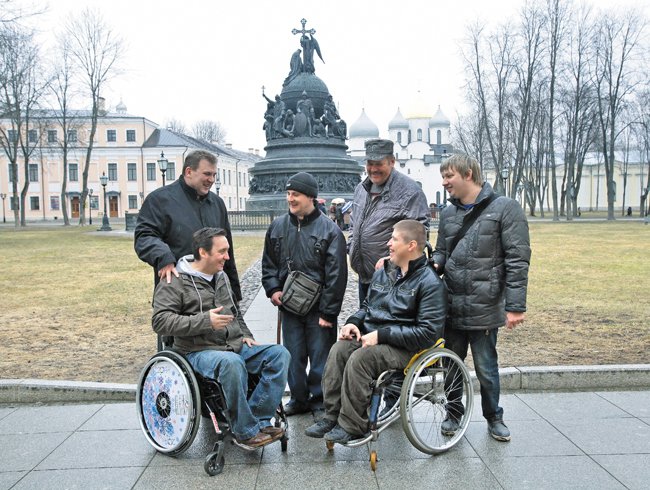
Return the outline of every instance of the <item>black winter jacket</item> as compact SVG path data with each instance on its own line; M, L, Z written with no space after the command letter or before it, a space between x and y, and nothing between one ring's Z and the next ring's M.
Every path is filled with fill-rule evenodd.
M448 251L466 216L474 211L474 206L468 211L458 199L450 199L451 205L446 207L441 214L434 260L448 287L450 305L447 325L457 329L472 330L494 329L503 326L506 321L506 312L526 312L526 303L528 272L531 254L528 223L525 214L517 201L500 195L485 209L457 245L450 257ZM494 193L490 183L485 183L477 198L476 204L488 198Z
M229 259L225 264L224 271L228 276L234 293L238 301L242 299L227 211L223 200L211 191L205 196L199 196L195 189L187 185L182 174L174 183L157 189L147 196L139 213L134 236L134 248L139 258L154 268L155 284L159 282L158 271L169 263L176 264L181 257L192 253L192 239L193 233L205 227L224 228L227 233L226 237L230 246Z
M387 344L413 352L430 348L442 336L448 309L447 289L444 283L429 265L425 257L422 256L410 262L407 274L397 281L397 267L386 258L384 266L374 273L363 307L355 314L348 319L347 323L355 324L364 335L377 330L379 344Z
M345 238L338 226L315 206L314 211L299 221L295 215L288 213L275 219L267 231L262 262L262 284L269 299L276 291L282 291L288 275L288 270L284 252L289 243L288 253L292 264L292 271L302 271L323 286L320 302L312 308L318 310L320 317L334 324L340 312L347 284L348 270ZM285 237L285 227L289 236Z

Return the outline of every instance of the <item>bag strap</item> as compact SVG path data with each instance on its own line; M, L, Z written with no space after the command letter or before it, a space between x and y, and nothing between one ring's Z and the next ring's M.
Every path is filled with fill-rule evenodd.
M466 233L488 206L500 196L494 192L491 196L473 207L473 211L469 217L465 217L463 224L461 228L454 238L448 253L447 257L450 257L453 252L460 241L464 237Z
M284 237L283 250L283 256L288 267L289 275L292 272L291 267L292 261L289 255L288 247L288 233L290 222L290 216L287 212L287 219L284 225L284 234L283 239Z

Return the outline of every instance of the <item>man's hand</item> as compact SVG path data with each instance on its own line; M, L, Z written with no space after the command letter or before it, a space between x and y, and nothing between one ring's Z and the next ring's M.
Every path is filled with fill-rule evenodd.
M235 318L231 315L222 315L218 313L223 310L223 306L215 309L210 309L210 319L212 326L213 330L217 330L224 329L228 323Z
M355 337L358 342L361 338L361 334L357 326L353 324L349 323L342 328L339 336L339 340L348 339L352 341Z
M361 337L362 345L362 347L366 347L373 346L378 344L378 335L377 331L374 331Z
M243 340L244 343L249 347L260 345L260 344L255 341L254 340L254 339L244 337Z
M517 325L522 323L525 321L524 312L507 312L506 325L506 329L513 329Z
M327 321L322 318L319 318L319 325L320 327L329 328L333 327L333 323Z
M434 264L434 269L437 271L439 267L439 265L435 263Z
M386 256L388 257L383 257L378 260L375 266L375 270L378 270L384 266L384 262L386 259L390 259L390 256Z
M158 275L161 280L165 277L166 277L168 285L169 284L171 283L171 276L172 272L178 279L179 276L174 263L170 263L158 271Z
M278 291L274 293L271 298L271 303L275 306L281 306L282 304L281 300L282 292L280 291Z

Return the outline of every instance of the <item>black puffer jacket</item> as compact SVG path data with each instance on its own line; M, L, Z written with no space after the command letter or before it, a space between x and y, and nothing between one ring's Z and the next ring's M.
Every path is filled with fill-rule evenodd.
M348 241L348 249L351 267L359 276L359 280L365 284L370 282L375 271L375 266L378 260L389 255L387 244L391 237L394 224L405 219L412 219L420 221L425 227L428 234L430 217L426 197L422 190L414 180L398 171L393 169L381 193L374 200L370 193L372 183L368 177L356 187L353 200Z
M448 309L447 289L444 283L428 264L426 257L422 256L410 262L407 274L397 281L397 267L387 259L384 267L376 271L372 278L367 297L361 309L346 321L355 324L364 335L377 330L379 344L387 344L413 352L430 348L442 336Z
M242 300L240 285L236 267L231 234L227 211L223 200L211 191L205 196L199 196L195 189L187 185L181 175L174 183L157 189L147 196L139 213L134 236L134 248L139 258L154 268L155 284L159 284L158 270L171 263L175 264L182 257L192 253L191 245L193 233L205 227L224 228L227 233L226 237L230 246L229 258L224 267L224 271L228 276L237 300Z
M288 270L284 253L285 248L289 243L289 257L292 262L292 270L304 272L323 286L320 302L312 308L318 309L321 318L330 322L335 322L340 312L347 283L348 271L345 238L338 226L315 206L315 210L300 221L295 215L288 213L275 219L267 231L262 262L262 284L269 299L276 292L282 290L288 275ZM288 234L285 238L285 228Z
M458 199L450 199L451 205L446 207L441 214L434 259L438 267L438 273L443 275L448 288L450 305L448 325L458 329L475 330L493 329L503 326L506 320L506 312L526 312L526 303L528 272L531 254L528 223L525 214L517 201L506 197L500 196L487 207L457 245L451 256L447 252L454 238L461 228L465 217L474 211L472 207L468 212ZM488 198L494 193L489 183L485 183L477 198L476 204Z

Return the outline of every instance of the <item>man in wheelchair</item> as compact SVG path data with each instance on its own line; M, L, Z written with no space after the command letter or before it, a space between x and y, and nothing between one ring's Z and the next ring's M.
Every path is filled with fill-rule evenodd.
M236 303L228 277L223 271L229 248L225 230L218 228L205 228L194 233L192 244L193 255L182 257L176 265L180 277L171 276L171 284L161 280L154 292L154 312L152 320L153 329L157 334L174 336L174 348L184 354L195 371L204 377L216 379L222 386L232 424L231 428L239 444L256 448L281 437L285 430L272 426L270 421L281 401L286 385L290 354L282 345L259 345L247 327ZM261 375L260 382L247 401L248 373Z
M390 369L403 370L417 351L430 348L442 335L448 308L447 288L430 266L423 252L426 245L426 228L417 220L404 220L395 224L391 239L388 243L391 258L384 261L384 266L374 273L368 293L361 309L348 319L330 353L324 370L322 382L326 415L320 422L306 429L305 434L310 437L323 438L330 442L344 444L364 436L368 431L367 411L372 392L372 382L383 372Z

